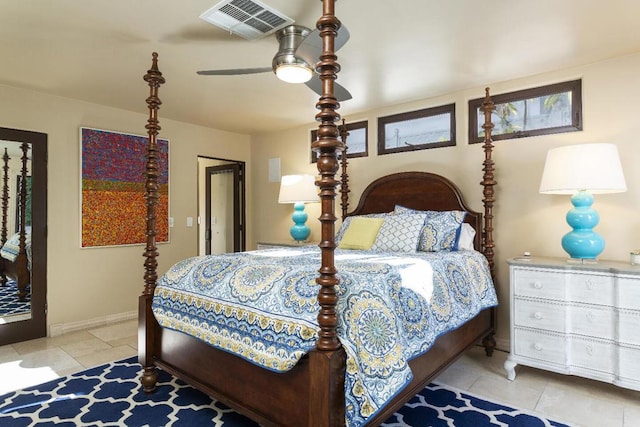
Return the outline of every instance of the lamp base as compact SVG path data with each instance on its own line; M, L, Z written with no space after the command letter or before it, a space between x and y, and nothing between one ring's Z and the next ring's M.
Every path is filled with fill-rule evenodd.
M599 216L597 212L591 208L594 199L592 194L586 191L582 190L573 195L571 199L574 208L569 211L566 216L566 221L574 229L562 237L562 246L572 259L594 259L604 250L605 244L604 239L597 233L592 230L599 222Z
M302 242L307 240L310 235L310 228L305 224L308 216L304 209L305 209L304 203L299 202L294 204L294 212L292 216L292 220L294 221L294 225L290 229L290 234L292 238L298 242Z

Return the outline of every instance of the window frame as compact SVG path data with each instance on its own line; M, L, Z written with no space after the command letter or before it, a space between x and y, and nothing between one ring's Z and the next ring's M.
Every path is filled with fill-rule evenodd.
M552 134L581 131L583 130L582 113L582 79L568 81L495 95L491 95L492 100L495 105L510 103L516 101L522 101L533 98L540 98L551 95L566 92L571 92L571 125L560 126L505 133L497 135L492 135L492 140L497 141ZM478 111L482 105L484 98L477 98L468 101L469 115L469 128L468 130L469 144L483 143L484 137L480 135L478 116Z
M391 115L378 118L378 155L392 154L394 153L415 151L434 148L447 147L456 145L456 122L455 103L454 103L408 112ZM385 129L387 125L399 122L416 120L429 117L436 116L449 113L450 117L449 123L450 127L449 132L449 140L438 142L431 142L400 147L388 148L385 145L386 136Z

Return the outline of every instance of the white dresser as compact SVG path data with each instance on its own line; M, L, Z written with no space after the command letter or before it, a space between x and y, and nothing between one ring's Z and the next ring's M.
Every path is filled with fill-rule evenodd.
M520 364L567 374L571 374L608 382L631 389L640 390L640 267L620 262L600 261L594 264L580 264L568 263L566 259L526 257L510 259L510 328L511 352L505 363L505 369L510 380L515 379L515 367Z

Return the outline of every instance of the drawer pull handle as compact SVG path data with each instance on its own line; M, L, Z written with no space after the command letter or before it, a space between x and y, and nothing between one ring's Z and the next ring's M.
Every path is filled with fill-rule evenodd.
M588 312L586 316L588 321L590 322L594 322L596 315L591 312Z
M588 345L584 348L586 349L586 353L591 356L592 354L593 356L594 351L593 347L590 345Z
M594 284L592 280L591 279L587 279L585 282L586 288L588 290L593 290L594 288Z
M536 289L542 289L543 286L541 282L537 281L533 283L533 287Z
M542 320L543 318L543 316L541 312L535 312L533 315L534 319L538 320Z
M533 346L535 350L540 351L542 351L543 347L542 344L539 343L535 343Z

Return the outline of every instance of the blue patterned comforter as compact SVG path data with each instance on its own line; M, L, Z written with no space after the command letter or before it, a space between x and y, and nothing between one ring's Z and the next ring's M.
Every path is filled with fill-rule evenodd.
M407 362L428 350L438 336L460 326L485 308L496 305L497 300L486 260L481 253L468 251L402 254L336 250L336 264L339 278L338 335L347 355L347 370L345 384L347 426L361 426L413 378ZM290 370L302 356L314 347L317 336L317 271L320 265L320 250L314 246L300 248L276 249L186 259L176 264L157 283L152 310L161 326L190 334L216 347L233 353L267 369L279 372Z

